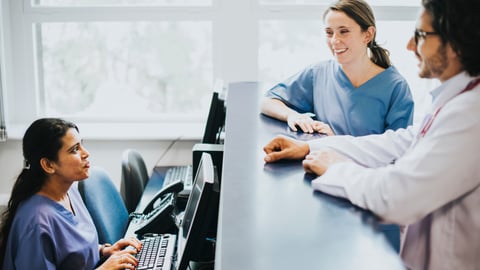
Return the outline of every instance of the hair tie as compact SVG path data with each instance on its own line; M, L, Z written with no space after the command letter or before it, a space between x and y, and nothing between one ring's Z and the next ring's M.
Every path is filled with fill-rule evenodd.
M29 170L30 168L30 162L29 164L28 160L24 159L23 164L23 169Z
M371 49L378 48L378 46L375 40L372 40L368 45L369 48Z

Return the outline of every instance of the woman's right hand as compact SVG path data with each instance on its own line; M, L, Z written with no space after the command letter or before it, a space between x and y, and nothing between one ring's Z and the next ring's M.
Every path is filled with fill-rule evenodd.
M298 127L302 131L306 133L311 133L315 132L315 122L311 117L312 113L306 113L300 114L302 113L292 112L294 113L289 113L287 117L287 123L290 128L294 131L298 131Z
M127 247L131 247L138 252L141 249L142 245L141 241L139 240L135 237L130 237L128 238L124 238L119 240L115 243L112 245L103 248L101 256L105 256L107 257L115 253L123 250Z
M132 252L134 252L134 250L126 250L128 249L116 252L107 258L104 263L103 263L95 270L114 270L131 269L135 269L138 265L138 261L134 256Z

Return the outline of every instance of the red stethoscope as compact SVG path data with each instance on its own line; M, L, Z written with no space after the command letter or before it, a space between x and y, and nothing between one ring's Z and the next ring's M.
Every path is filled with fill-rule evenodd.
M444 105L436 109L432 116L427 120L425 122L417 137L419 138L425 136L432 124L434 120ZM480 78L473 79L475 80L470 81L468 85L460 92L456 95L454 97L469 91L473 89L479 84L480 84Z

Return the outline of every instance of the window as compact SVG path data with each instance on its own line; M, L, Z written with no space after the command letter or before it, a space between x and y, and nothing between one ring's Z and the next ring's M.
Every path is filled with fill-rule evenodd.
M207 21L155 22L52 22L37 24L37 41L40 45L37 60L41 63L37 67L43 75L39 88L41 95L43 113L47 115L62 115L93 118L100 115L105 120L116 118L143 118L152 115L198 114L202 109L202 102L198 102L199 97L208 96L212 81L211 30L211 23Z
M297 6L304 5L328 5L331 1L326 0L322 1L316 0L260 0L261 3L266 5L271 4L278 4L299 5ZM404 0L400 1L396 0L366 0L372 6L419 6L420 1L414 0Z
M324 40L322 15L329 1L294 0L39 0L2 0L4 6L2 20L9 19L5 29L7 34L5 67L6 71L8 104L24 104L7 108L10 123L26 125L39 116L61 116L85 123L169 123L202 123L206 118L214 81L219 78L226 82L251 80L264 82L264 90L311 63L331 57ZM412 32L419 5L419 0L398 1L370 0L377 19L378 34L376 40L390 50L394 64L410 83L415 99L421 100L429 87L429 80L418 80L414 66L417 60L405 50L405 45Z
M66 7L83 6L145 6L197 6L201 5L202 6L211 5L211 0L32 0L32 4L35 6L62 6Z

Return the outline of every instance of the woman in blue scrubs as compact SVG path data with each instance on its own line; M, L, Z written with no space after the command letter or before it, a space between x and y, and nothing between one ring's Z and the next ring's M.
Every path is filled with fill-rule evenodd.
M296 132L298 128L304 132L317 132L329 135L349 135L358 136L372 134L380 134L389 129L405 128L412 123L413 115L413 102L409 87L406 81L390 63L388 52L377 44L375 40L376 32L375 19L372 10L368 4L361 0L340 0L329 7L324 15L326 40L334 59L309 66L302 71L270 89L262 103L262 113L277 119L287 122L290 128ZM310 117L315 114L316 121Z
M264 114L286 122L291 129L311 133L316 132L328 135L345 135L360 136L372 134L383 134L387 129L395 130L412 125L414 105L409 87L406 81L390 63L388 52L375 42L376 30L374 14L370 6L362 0L339 0L328 8L324 15L326 40L334 59L309 66L299 73L278 84L268 91L262 103L261 109ZM399 229L397 225L384 224L380 228L392 246L399 252L400 240ZM311 119L312 113L317 120Z
M0 232L0 264L4 270L15 269L20 270L25 269L133 269L137 265L137 261L133 254L137 251L131 250L124 250L129 244L139 250L142 244L136 239L122 239L112 245L99 245L96 229L77 189L77 182L88 178L90 164L88 159L89 153L83 146L77 126L72 123L60 119L50 118L35 120L27 130L23 139L23 152L25 160L25 165L14 185L8 207L3 216Z

